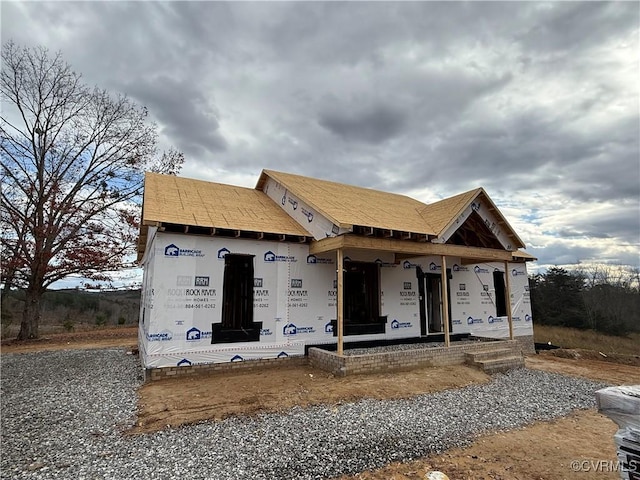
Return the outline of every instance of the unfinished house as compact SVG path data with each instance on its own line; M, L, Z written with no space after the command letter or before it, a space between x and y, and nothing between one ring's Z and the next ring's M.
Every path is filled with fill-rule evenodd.
M428 205L406 196L264 169L254 189L150 173L146 175L138 255L144 271L139 334L140 354L145 370L186 368L253 360L269 360L304 356L310 346L334 346L338 356L352 343L440 340L446 348L460 338L511 339L533 349L533 334L526 262L534 258L521 250L525 245L481 187Z

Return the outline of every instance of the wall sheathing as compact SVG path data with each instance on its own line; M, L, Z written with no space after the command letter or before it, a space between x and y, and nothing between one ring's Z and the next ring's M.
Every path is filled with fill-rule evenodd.
M157 232L150 241L144 262L145 274L143 285L139 336L142 361L145 368L185 366L304 355L305 345L336 343L330 321L336 318L336 260L334 254L309 255L306 244L172 234ZM387 315L386 332L381 334L347 336L344 341L408 338L420 336L420 323L417 266L427 273L441 273L440 257L422 257L394 263L394 254L356 250L345 252L345 257L354 261L377 262L380 266L382 316ZM459 259L448 258L453 277L450 281L453 333L469 333L479 337L506 338L509 334L507 318L496 316L493 270L504 270L504 263L493 263L462 266ZM228 253L254 254L254 321L263 323L259 341L227 344L211 344L212 323L221 323L224 265L224 256ZM525 264L509 264L514 335L532 335L531 312Z

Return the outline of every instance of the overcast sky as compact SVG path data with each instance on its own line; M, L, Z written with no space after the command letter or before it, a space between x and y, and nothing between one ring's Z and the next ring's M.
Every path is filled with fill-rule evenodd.
M1 2L2 38L26 46L42 45L61 53L87 83L125 94L147 107L160 128L162 148L174 146L187 156L182 176L253 187L263 167L404 194L429 203L482 185L539 261L534 267L594 262L640 266L640 92L640 3L558 2L284 3L150 2Z

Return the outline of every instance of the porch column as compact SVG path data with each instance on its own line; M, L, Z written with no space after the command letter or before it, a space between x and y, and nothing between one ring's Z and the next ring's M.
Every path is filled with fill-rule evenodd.
M506 311L508 319L509 331L509 337L512 341L514 339L513 320L512 316L511 295L510 279L509 270L509 266L507 261L504 262L505 272L505 284L506 290L505 294L506 298Z
M441 257L441 280L442 290L441 294L442 300L442 313L444 325L445 343L445 347L449 347L450 345L449 317L448 296L448 284L447 271L446 258L443 254Z
M337 329L337 354L342 357L343 353L343 325L344 321L343 317L344 307L344 296L343 292L344 276L344 256L343 249L340 247L337 251L337 323L336 327Z

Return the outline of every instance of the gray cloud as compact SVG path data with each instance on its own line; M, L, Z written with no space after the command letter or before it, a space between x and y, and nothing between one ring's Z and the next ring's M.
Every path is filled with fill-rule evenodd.
M66 60L90 83L127 94L147 107L160 128L162 146L175 146L186 153L185 174L222 182L240 178L251 187L264 167L401 193L422 192L431 200L483 185L498 205L507 207L532 243L546 247L532 247L541 264L572 263L583 258L638 264L640 194L639 43L640 19L634 2L256 2L131 2L4 2L2 20L3 42L11 38L22 44L41 44L62 52Z
M383 104L375 104L362 107L354 105L350 108L340 109L330 107L319 115L319 124L346 141L353 140L376 144L384 142L401 132L406 120L406 115L399 109Z

